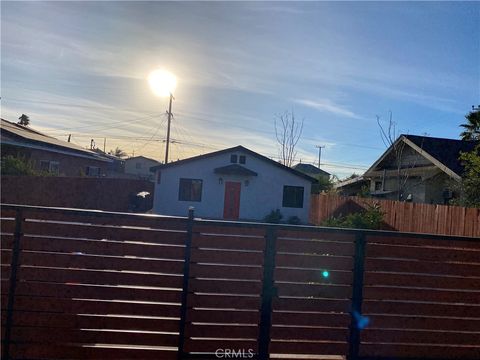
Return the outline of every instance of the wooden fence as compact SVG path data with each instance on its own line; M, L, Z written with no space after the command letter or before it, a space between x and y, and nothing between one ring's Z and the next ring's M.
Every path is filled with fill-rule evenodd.
M385 229L406 232L412 232L445 235L480 237L480 208L467 208L455 206L437 205L418 203L412 203L389 200L356 197L354 196L350 197L318 194L319 195L312 195L311 201L310 222L316 225L320 225L327 219L331 217L336 217L358 211L367 207L366 205L379 204L384 213Z
M480 240L472 238L395 233L201 220L193 218L193 210L188 218L180 218L67 209L4 205L1 213L2 299L2 359L157 359L274 358L295 359L308 354L311 359L327 355L340 359L480 359Z

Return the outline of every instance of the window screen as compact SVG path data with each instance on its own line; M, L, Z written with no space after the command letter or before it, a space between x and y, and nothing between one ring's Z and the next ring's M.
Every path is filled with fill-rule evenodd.
M179 182L179 201L192 201L201 202L202 188L202 180L198 179L189 179L181 178Z
M304 187L292 186L284 186L283 193L283 199L282 206L284 207L299 208L303 208Z

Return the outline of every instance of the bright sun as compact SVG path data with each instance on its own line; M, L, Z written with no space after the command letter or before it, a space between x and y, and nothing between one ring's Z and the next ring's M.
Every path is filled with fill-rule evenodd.
M177 81L176 77L171 73L162 69L158 69L151 72L148 77L148 81L151 88L155 95L160 96L170 96L174 91L176 87Z

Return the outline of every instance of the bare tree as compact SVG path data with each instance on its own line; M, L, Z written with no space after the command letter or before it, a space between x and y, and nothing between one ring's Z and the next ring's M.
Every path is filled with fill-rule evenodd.
M407 190L407 182L410 176L410 172L409 169L415 168L419 156L417 155L414 161L407 164L405 163L404 152L406 148L406 143L398 138L399 134L396 127L396 124L393 120L393 115L390 110L387 125L382 125L380 116L376 115L377 123L380 129L380 134L384 145L388 148L392 147L392 149L394 156L394 165L396 170L397 192L397 200L402 200L403 193ZM423 142L421 147L423 149Z
M280 160L283 165L290 167L292 166L297 154L295 148L299 140L303 130L303 125L304 121L299 122L295 119L295 115L292 109L292 112L286 111L282 114L276 116L274 123L275 127L275 132L278 145L278 151Z

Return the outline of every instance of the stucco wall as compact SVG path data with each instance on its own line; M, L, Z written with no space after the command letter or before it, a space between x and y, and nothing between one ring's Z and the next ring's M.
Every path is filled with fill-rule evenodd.
M200 217L223 219L225 182L230 181L236 181L241 182L240 207L240 219L251 220L262 220L271 210L280 209L286 221L291 216L298 216L304 223L308 222L311 184L308 180L295 175L274 165L245 153L247 162L243 166L257 173L259 176L229 176L214 174L214 168L230 165L230 155L235 154L239 155L243 152L233 152L170 167L162 170L160 184L156 183L154 206L154 212L160 214L186 216L189 206L195 207L195 215ZM203 179L202 202L178 201L179 178L198 179ZM303 208L292 208L282 207L283 185L304 186L304 195ZM245 183L245 179L249 181L248 187ZM223 183L218 183L221 176Z
M125 160L125 173L137 175L138 177L148 179L153 179L154 177L152 172L150 172L150 167L157 165L159 164L154 161L139 157L134 158ZM140 166L139 170L136 166L138 162Z

